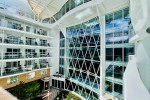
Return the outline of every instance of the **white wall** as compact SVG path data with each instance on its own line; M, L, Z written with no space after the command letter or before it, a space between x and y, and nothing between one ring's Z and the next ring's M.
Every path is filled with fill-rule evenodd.
M150 36L147 37L143 40L141 41L137 47L137 63L140 74L140 76L145 85L149 92L150 92L150 43L149 45L150 41Z
M141 79L139 74L137 65L137 61L135 60L137 60L134 56L134 58L130 60L127 66L126 70L124 74L124 100L148 100L150 99L150 95L146 88L145 87Z
M60 41L60 37L59 33L60 35L60 30L54 29L52 31L51 29L51 34L52 32L54 39L53 37L53 41L51 41L52 43L52 48L53 46L51 53L52 51L52 57L53 57L51 61L52 65L51 71L51 75L56 74L54 73L59 72L59 45Z

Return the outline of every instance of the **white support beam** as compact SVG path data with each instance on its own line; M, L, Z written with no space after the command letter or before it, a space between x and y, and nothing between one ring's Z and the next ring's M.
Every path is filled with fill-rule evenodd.
M43 0L39 0L39 1L36 5L32 10L34 13L34 11L41 2ZM29 1L30 0L28 0L28 1ZM30 5L31 5L31 4L30 3Z
M98 6L98 0L96 0L95 4L96 2L96 8L100 23L101 31L100 30L101 37L100 41L101 39L100 44L101 42L100 55L101 55L100 58L101 62L100 67L100 100L104 100L105 88L105 73L106 67L105 69L106 63L105 65L106 62L105 61L106 57L105 59L106 55L106 52L105 54L106 50L104 49L106 49L105 44L105 15L103 15Z
M100 52L101 56L100 59L101 57L101 61L100 70L101 68L100 73L100 99L103 100L103 97L105 93L105 73L106 67L105 69L106 65L106 61L105 63L106 58L106 54L105 39L105 16L101 16L99 17L101 21L101 54Z
M42 5L44 6L43 9L38 13L41 14L44 10L45 9L46 9L48 5L52 3L53 1L54 0L50 0L48 4Z

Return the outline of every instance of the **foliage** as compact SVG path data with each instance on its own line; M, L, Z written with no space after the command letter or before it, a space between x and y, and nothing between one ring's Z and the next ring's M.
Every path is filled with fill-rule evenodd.
M82 100L82 99L70 92L67 96L66 100Z
M29 98L36 96L40 91L40 83L39 83L36 81L26 84L25 83L21 81L20 84L13 88L10 92L20 100L27 100Z

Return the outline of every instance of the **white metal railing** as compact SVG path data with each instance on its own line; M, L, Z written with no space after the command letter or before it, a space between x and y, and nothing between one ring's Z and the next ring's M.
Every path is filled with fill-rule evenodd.
M17 59L30 58L34 58L47 57L51 57L50 53L42 54L34 52L30 53L26 53L16 52L5 52L7 53L2 53L4 54L0 53L0 60L7 59Z

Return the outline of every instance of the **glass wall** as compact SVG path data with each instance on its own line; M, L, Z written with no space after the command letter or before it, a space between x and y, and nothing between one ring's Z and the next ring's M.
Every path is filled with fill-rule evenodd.
M130 35L129 32L129 26L130 22L129 13L129 8L124 8L124 9L117 11L113 13L109 14L105 16L106 22L106 66L106 93L107 93L121 99L124 97L122 97L123 89L123 74L126 68L128 60L128 56L134 54L134 46L133 44L129 44Z
M60 46L59 59L59 74L62 74L63 76L64 72L64 62L65 48L65 38L62 32L60 32Z
M86 22L70 27L67 28L66 49L66 62L67 74L66 72L67 79L66 84L66 89L72 90L73 91L84 97L85 99L90 100L97 100L98 98L100 86L100 34L100 26L98 17L96 17ZM81 4L83 0L80 1ZM69 83L71 82L72 84Z

